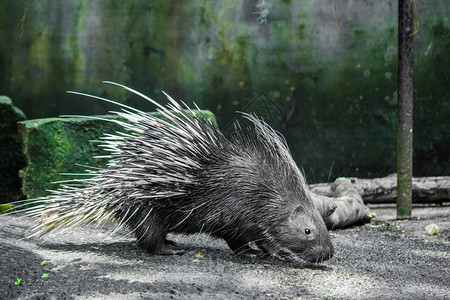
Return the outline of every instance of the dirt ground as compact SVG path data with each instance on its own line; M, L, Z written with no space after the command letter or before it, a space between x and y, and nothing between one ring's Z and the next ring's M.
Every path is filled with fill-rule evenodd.
M33 223L32 219L15 216L0 215L0 287L0 299L450 299L450 206L413 208L413 220L395 221L395 209L391 206L371 207L378 217L370 224L331 232L336 251L335 256L330 260L320 264L280 261L269 258L248 258L234 255L225 242L202 235L194 236L172 236L186 250L186 254L178 256L160 256L150 255L135 246L135 240L123 231L110 236L112 227L97 228L86 227L50 235L43 239L22 239L27 230ZM430 223L438 224L440 231L436 236L428 236L423 228ZM22 280L20 285L15 284L18 278ZM44 266L40 264L45 260L49 262ZM42 278L42 274L48 274L48 278Z

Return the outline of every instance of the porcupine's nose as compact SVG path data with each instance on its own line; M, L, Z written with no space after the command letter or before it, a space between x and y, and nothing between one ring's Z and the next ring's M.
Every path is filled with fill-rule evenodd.
M315 263L319 263L330 259L334 256L334 249L333 244L330 242L324 245L314 247L308 254L303 257L303 259L309 262Z

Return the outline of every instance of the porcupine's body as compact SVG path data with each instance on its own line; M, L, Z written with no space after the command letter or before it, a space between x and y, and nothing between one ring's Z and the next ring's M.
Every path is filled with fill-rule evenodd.
M194 116L169 97L170 105L164 107L133 90L123 87L158 105L160 111L170 123L155 118L143 112L128 107L117 114L128 121L113 121L122 124L127 133L105 136L103 146L111 152L111 161L107 168L95 171L93 179L80 180L84 187L64 186L45 199L46 207L34 212L43 216L35 229L35 234L43 234L54 229L89 223L101 223L113 220L133 231L140 245L153 254L176 254L183 253L172 242L165 239L168 232L191 234L202 232L224 239L235 253L264 253L283 258L296 258L316 262L331 258L334 251L326 227L319 212L315 207L303 176L293 160L284 140L266 124L252 115L243 115L256 126L251 139L238 130L234 138L228 140L206 119Z

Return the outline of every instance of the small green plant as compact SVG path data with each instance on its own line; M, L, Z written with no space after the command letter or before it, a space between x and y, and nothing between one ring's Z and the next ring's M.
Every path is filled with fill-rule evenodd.
M18 286L22 284L23 280L18 278L17 279L15 282L16 283L14 284Z
M41 277L45 279L48 279L49 278L49 274L48 273L44 273Z
M48 261L46 260L45 260L41 262L42 267L43 266L47 265Z
M13 207L12 204L1 204L0 207L0 213L9 213L13 211Z
M270 1L261 0L255 5L258 10L258 11L254 13L258 15L258 18L257 18L261 25L262 24L267 24L267 16L269 15L272 4Z
M374 212L368 212L367 215L368 218L372 219L376 217L376 213Z

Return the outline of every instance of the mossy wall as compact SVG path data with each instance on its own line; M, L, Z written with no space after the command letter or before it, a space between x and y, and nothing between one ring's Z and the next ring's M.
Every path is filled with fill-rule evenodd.
M56 116L60 114L105 114L109 108L103 103L65 94L66 90L83 91L115 99L148 111L154 109L122 90L101 84L102 79L126 84L164 103L163 90L178 99L196 102L200 107L214 112L222 129L235 118L237 110L256 111L285 135L295 158L304 169L310 182L330 180L338 176L374 177L383 176L395 171L395 159L397 60L397 9L395 0L338 0L335 13L333 0L269 1L239 1L235 0L147 1L106 0L92 1L71 0L65 1L27 1L23 33L21 37L20 20L24 15L24 1L0 1L0 31L2 39L0 46L0 94L10 95L30 118ZM450 2L443 0L416 1L420 27L415 39L414 176L450 174L450 101L448 94L450 62Z

